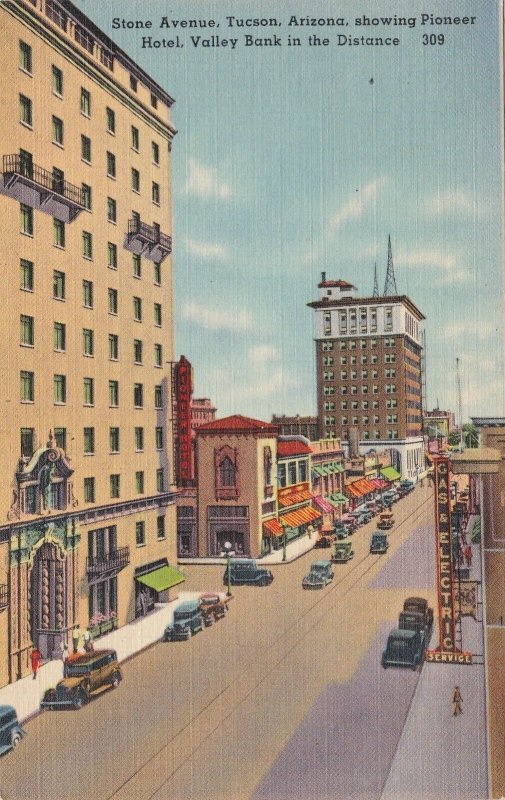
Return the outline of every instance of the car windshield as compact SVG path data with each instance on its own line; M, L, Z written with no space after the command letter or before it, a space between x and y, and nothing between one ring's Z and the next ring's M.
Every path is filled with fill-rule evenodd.
M69 663L66 667L66 673L67 677L75 677L82 676L88 674L91 670L91 664L75 664Z
M390 655L395 655L399 656L406 655L410 652L410 644L409 640L399 639L395 639L390 642L388 648Z

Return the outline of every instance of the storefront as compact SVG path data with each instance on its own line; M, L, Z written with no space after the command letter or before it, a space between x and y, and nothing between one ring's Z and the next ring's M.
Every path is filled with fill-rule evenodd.
M185 578L175 567L169 565L167 559L161 559L135 569L134 579L135 585L135 617L137 618L145 615L153 610L156 603L167 603L169 599L169 589L184 582Z

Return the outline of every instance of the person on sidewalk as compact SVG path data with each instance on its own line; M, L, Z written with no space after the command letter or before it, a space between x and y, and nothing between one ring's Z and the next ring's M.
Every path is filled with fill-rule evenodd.
M471 569L472 559L472 550L471 546L467 545L464 549L464 555L467 567Z
M85 653L90 653L94 652L94 648L90 635L89 630L84 631L84 649Z
M462 703L463 699L460 691L459 686L455 686L453 692L452 698L453 710L453 716L457 716L462 714Z
M36 678L38 669L41 656L40 652L35 646L31 653L31 665L34 681Z

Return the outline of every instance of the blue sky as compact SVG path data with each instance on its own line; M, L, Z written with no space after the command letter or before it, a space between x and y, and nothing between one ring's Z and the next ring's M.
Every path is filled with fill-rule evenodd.
M504 415L502 279L502 178L498 0L429 3L428 13L438 16L477 16L474 25L420 26L427 6L413 2L376 2L276 2L264 0L204 2L109 2L78 0L77 5L176 99L171 118L179 131L173 145L174 322L176 355L184 354L194 365L195 395L211 397L221 416L236 412L269 420L272 413L315 413L313 319L306 303L316 298L321 271L353 282L363 295L372 293L375 261L382 292L387 262L387 236L391 235L398 292L407 294L426 316L427 405L457 409L456 358L460 358L463 415ZM163 14L173 19L216 19L220 28L179 31L184 48L141 49L142 35L171 39L177 31L156 27ZM369 17L395 15L416 18L415 26L357 28L353 21L364 14ZM336 45L338 33L350 36L399 36L401 45L385 47ZM288 27L291 15L315 17L345 17L350 25L340 28ZM277 28L228 28L226 16L241 18L275 17L283 24ZM238 38L236 47L195 48L188 37L196 35ZM113 16L154 21L151 31L112 30ZM284 43L279 47L244 47L244 34L265 38L277 34ZM310 34L331 39L327 47L310 47L305 41ZM442 34L444 45L422 45L422 34ZM302 37L302 47L287 47L287 35Z

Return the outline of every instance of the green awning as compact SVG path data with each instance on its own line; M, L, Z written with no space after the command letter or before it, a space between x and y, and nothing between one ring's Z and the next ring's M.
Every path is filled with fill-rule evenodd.
M315 476L320 477L324 475L323 467L319 465L312 466L312 470Z
M471 536L471 540L474 544L480 542L481 534L481 520L479 516L475 521L472 528Z
M165 565L143 575L136 577L136 580L157 592L163 591L185 581L185 577L176 568Z
M327 497L327 498L332 505L338 506L348 502L348 498L346 498L343 494L336 492L338 493L333 493Z
M398 479L402 476L392 467L386 467L380 470L380 474L389 481L393 481Z

